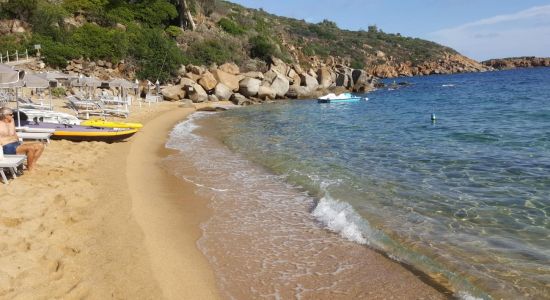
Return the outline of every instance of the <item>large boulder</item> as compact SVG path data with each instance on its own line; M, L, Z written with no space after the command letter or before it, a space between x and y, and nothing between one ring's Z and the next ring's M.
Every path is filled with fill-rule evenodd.
M214 77L211 72L206 71L208 72L203 73L202 77L198 80L198 82L206 91L210 91L214 89L216 87L217 83L216 79Z
M197 83L193 80L185 77L183 78L181 78L179 84L180 85L186 87L184 86L189 86L194 84Z
M332 72L326 67L321 67L323 68L319 68L317 72L317 79L321 87L326 88L330 87L333 83Z
M260 86L258 92L258 98L266 100L267 99L275 99L277 95L275 91L270 87L266 86Z
M263 73L256 71L252 71L242 74L243 76L257 79L262 80L265 78Z
M288 70L289 68L285 62L280 59L275 57L271 57L271 62L269 69L270 70L276 71L277 73L285 75L288 74Z
M191 72L189 72L184 75L185 78L188 78L196 82L197 81L201 78L201 75L198 75Z
M272 70L268 71L263 74L264 78L264 82L268 82L270 86L273 81L279 74L276 72Z
M300 75L301 83L300 85L305 87L311 91L316 90L319 85L317 79L316 79L308 74L305 73Z
M296 85L289 87L289 90L286 95L288 98L299 99L303 99L316 98L317 93L316 90L313 90L305 86L294 86Z
M208 101L211 102L218 102L219 100L217 96L215 95L208 95Z
M218 99L225 100L229 100L232 94L232 90L222 83L218 83L215 88L214 93L218 98Z
M206 70L203 67L199 66L191 65L191 64L187 66L186 67L187 72L190 72L197 75L201 75Z
M240 69L239 68L236 64L232 63L225 63L218 67L218 69L230 74L236 75L240 73Z
M257 95L260 87L261 81L257 79L248 77L240 81L239 86L239 93L247 97L252 97Z
M287 75L288 79L289 77L290 85L296 85L298 86L302 83L300 75L295 70L291 68L288 73Z
M248 99L244 96L238 93L234 93L230 98L230 101L237 105L240 105L245 106L253 104L251 100Z
M288 91L290 86L289 81L286 77L279 75L277 75L271 84L271 88L276 92L277 97L283 98Z
M185 88L188 98L192 100L195 103L205 102L208 101L208 95L205 90L204 90L200 84L194 83L193 85L189 85L185 86Z
M168 86L164 87L161 91L161 93L163 96L164 100L172 101L176 101L185 98L185 91L183 90L183 86L179 85L174 85L176 86Z
M228 73L218 69L219 70L213 70L212 74L217 81L224 84L224 85L228 87L233 91L238 91L239 87L239 78L235 75Z
M368 75L366 71L362 70L354 70L352 74L353 78L354 86L353 84L352 90L355 92L366 92L370 91L374 89L373 78Z
M336 80L335 82L337 87L346 87L346 88L350 85L350 81L348 76L346 76L346 74L341 73L337 73Z

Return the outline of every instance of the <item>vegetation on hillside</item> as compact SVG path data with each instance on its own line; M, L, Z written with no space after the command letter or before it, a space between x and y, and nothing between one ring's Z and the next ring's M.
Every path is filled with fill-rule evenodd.
M250 61L268 61L272 56L280 58L289 63L310 64L312 55L322 59L335 57L355 68L365 68L385 63L397 63L408 62L414 65L441 59L444 54L457 52L432 42L384 32L373 25L366 30L354 31L340 30L334 22L327 20L314 24L299 20L275 16L260 10L249 9L221 0L5 0L0 2L0 19L18 19L28 23L32 30L26 33L0 36L0 51L31 48L35 44L40 44L45 62L53 67L64 67L70 59L81 58L131 64L138 77L165 81L176 73L180 65L189 63L205 65L220 64L229 61L250 65Z

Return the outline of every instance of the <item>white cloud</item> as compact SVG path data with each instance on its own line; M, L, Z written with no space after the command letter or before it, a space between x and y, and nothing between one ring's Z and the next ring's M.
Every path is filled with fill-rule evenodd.
M518 56L550 56L550 5L533 7L513 14L500 15L465 24L452 28L443 29L430 34L429 38L439 43L449 46L462 53L475 59L481 60L492 58Z

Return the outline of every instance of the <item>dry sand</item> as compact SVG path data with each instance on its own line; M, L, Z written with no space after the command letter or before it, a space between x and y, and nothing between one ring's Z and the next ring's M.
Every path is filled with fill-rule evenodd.
M144 122L145 128L126 142L117 143L52 141L47 147L35 172L28 173L0 187L0 299L50 299L54 298L75 299L83 298L98 299L214 299L218 296L212 271L195 244L200 234L198 223L208 216L206 203L194 196L192 187L177 183L173 177L163 171L158 162L166 153L164 146L169 129L195 109L179 108L177 103L165 102L149 106L134 107L130 120Z

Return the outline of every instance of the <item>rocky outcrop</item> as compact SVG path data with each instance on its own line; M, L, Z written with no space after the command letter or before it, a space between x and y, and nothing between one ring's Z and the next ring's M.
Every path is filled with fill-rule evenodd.
M240 74L240 68L234 63L225 63L218 67L218 69L222 71L233 75L237 75Z
M550 67L550 57L543 58L541 57L516 57L512 58L494 59L487 60L482 62L483 65L497 69L501 70L506 69L522 68L541 67Z
M164 99L170 101L190 101L194 103L210 101L229 100L240 105L246 105L260 103L270 100L291 98L302 99L311 99L330 92L339 93L347 91L364 92L372 90L376 81L367 71L354 69L341 64L336 64L331 67L326 66L316 69L307 69L295 64L287 64L281 60L273 59L270 70L263 73L258 71L250 71L240 74L235 64L230 63L219 66L213 65L208 68L194 65L181 66L178 71L180 77L176 84L169 84L162 87L160 92ZM92 61L78 59L69 62L67 70L72 72L95 76L100 78L107 77L114 73L123 72L126 68L123 61L116 65L104 60Z
M218 83L215 88L214 93L220 100L229 100L232 94L233 93L231 89L222 83Z
M239 87L239 80L237 76L233 74L228 73L224 71L217 69L218 70L213 70L212 73L215 79L219 82L223 84L235 92L238 91Z
M276 98L276 93L271 87L265 86L260 86L258 92L258 98L265 100L270 99L268 100L272 100Z
M239 93L247 97L253 97L257 95L259 91L260 86L262 82L260 80L253 78L247 77L239 82Z
M163 88L162 87L161 93L163 96L165 100L172 101L176 101L185 98L185 91L183 90L183 86L179 85L174 85L176 86L167 86Z
M218 83L214 76L210 72L206 71L205 74L204 72L198 81L198 82L206 91L210 91L214 89Z
M367 67L366 69L369 75L384 78L392 78L402 76L414 76L421 75L444 74L487 71L493 69L473 60L459 54L453 54L447 53L437 60L427 61L417 64L415 64L409 61L399 63L395 63L392 61L387 61L383 64L379 64Z
M30 27L27 23L17 19L13 19L11 20L0 20L0 35L2 35L24 33L28 31Z

